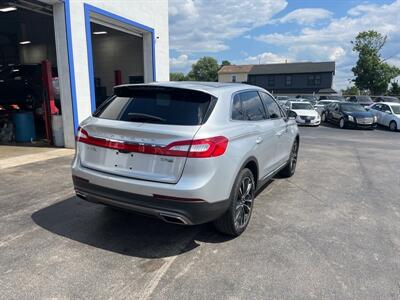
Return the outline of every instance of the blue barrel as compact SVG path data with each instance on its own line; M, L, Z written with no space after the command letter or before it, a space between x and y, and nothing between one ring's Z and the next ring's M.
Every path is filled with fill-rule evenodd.
M12 117L12 121L15 127L15 138L16 142L29 142L36 139L35 130L34 116L32 112L16 112L18 113L13 113Z

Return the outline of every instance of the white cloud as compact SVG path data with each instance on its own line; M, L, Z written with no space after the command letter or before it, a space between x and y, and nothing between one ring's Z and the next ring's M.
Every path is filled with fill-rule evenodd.
M240 62L240 64L256 64L279 63L290 62L291 58L283 56L278 55L270 52L265 52L254 56L250 56L246 57L243 61Z
M171 59L170 57L170 67L172 72L187 72L191 67L197 60L195 59L189 59L188 55L182 54L176 58L172 57Z
M365 4L359 5L349 10L346 16L338 19L332 19L326 26L319 28L312 28L308 27L304 28L298 33L275 33L262 35L255 37L256 40L264 42L271 45L285 47L288 53L292 54L294 60L307 60L312 61L331 60L335 60L337 64L337 69L335 79L337 87L344 87L349 83L345 81L352 77L351 67L354 65L357 58L350 43L360 31L371 30L375 30L385 35L388 35L388 40L383 50L383 57L394 57L388 61L394 64L400 66L399 61L396 56L400 48L400 33L399 29L400 21L400 0L396 0L391 4L380 5L372 4Z
M194 52L216 52L225 50L229 48L226 41L240 36L252 29L268 23L272 16L281 11L287 6L286 0L221 0L217 1L201 0L169 0L170 27L170 45L171 49L181 52L187 53Z
M310 25L314 24L318 21L331 18L333 13L328 10L320 8L306 8L302 9L298 9L291 12L281 18L272 20L271 23L289 23L294 22L303 25Z

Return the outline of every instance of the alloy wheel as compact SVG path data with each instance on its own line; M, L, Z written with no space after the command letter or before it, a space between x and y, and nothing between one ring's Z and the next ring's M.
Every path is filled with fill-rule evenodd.
M293 172L294 172L297 164L298 150L298 145L297 140L293 145L292 150L290 162L290 167L292 171Z
M239 190L237 194L234 223L236 228L239 229L245 227L249 221L251 214L253 204L255 187L252 177L247 176L242 179L239 188Z
M340 120L339 124L340 128L344 128L345 123L343 118L341 119Z
M393 120L389 125L389 127L391 131L395 131L397 126L395 122Z

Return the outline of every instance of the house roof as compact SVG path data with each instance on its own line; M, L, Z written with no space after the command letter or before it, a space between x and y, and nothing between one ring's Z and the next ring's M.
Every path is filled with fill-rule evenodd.
M253 65L248 75L254 75L275 74L283 74L306 73L312 73L331 72L335 72L335 64L334 60L329 62L309 62L287 63L269 64L265 64Z
M228 66L223 66L218 72L218 74L224 74L241 73L249 73L253 66L254 65L226 65Z

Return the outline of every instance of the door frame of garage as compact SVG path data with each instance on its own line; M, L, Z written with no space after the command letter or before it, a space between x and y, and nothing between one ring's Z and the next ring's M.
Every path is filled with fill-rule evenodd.
M94 68L92 44L91 21L107 26L111 28L125 32L134 35L142 35L144 52L143 50L144 76L146 82L156 81L155 58L155 42L154 29L150 27L135 21L122 17L99 8L85 3L84 6L85 24L86 34L89 75L91 104L92 112L94 112L96 108L95 91ZM148 48L151 48L151 56L147 58L147 52ZM150 75L146 64L151 63L151 68Z

